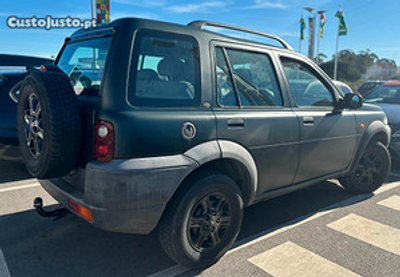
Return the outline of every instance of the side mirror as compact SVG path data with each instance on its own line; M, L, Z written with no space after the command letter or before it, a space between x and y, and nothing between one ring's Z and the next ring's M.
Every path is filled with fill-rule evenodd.
M348 94L344 95L344 98L339 101L338 105L337 110L350 109L360 109L363 105L363 97L358 93L350 93L352 94Z

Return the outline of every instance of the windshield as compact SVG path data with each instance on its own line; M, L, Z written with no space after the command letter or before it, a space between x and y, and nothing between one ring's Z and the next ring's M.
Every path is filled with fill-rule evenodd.
M98 95L102 80L105 64L110 43L112 38L110 37L104 37L102 38L91 39L67 44L57 64L61 70L63 70L69 77L74 90L77 95L83 94L84 95Z
M364 98L364 102L369 103L391 103L400 104L400 84L399 86L389 85L383 85L378 87L372 91Z

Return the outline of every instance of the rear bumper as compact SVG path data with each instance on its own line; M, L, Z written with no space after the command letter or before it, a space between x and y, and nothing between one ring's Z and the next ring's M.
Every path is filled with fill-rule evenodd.
M148 234L155 228L168 202L182 181L198 165L195 161L183 155L173 155L175 156L122 160L115 160L109 163L92 162L87 165L85 170L76 171L65 177L39 181L45 190L70 211L76 214L69 205L70 200L92 212L93 222L88 221L96 227L110 231L127 233Z

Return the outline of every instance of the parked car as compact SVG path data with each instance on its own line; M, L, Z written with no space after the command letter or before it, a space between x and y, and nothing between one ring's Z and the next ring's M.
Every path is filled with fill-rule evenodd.
M385 115L379 107L371 105L362 106L362 98L356 94L342 95L326 74L310 60L296 52L281 38L236 27L197 20L187 26L127 17L94 30L79 30L66 40L54 66L46 66L26 77L21 90L18 106L18 132L24 161L29 171L63 207L54 211L43 211L41 199L36 199L35 206L40 214L60 216L67 210L96 227L115 232L147 234L155 230L166 253L176 262L191 268L207 267L220 259L233 244L239 233L245 207L330 178L339 178L346 189L355 193L371 193L383 184L388 175L391 161L387 146L390 140L390 129ZM278 41L283 47L275 47L257 42L235 38L204 30L204 26L221 27L260 35Z
M10 146L18 146L16 118L17 105L14 97L14 101L10 96L11 91L14 87L15 92L17 92L18 88L17 84L23 80L30 70L34 69L35 66L39 67L40 65L53 62L53 60L49 59L26 56L12 55L4 55L0 54L0 145L0 149L4 149L7 148L7 151L0 151L0 159L4 159L17 158L19 155L19 151Z
M376 87L385 83L387 81L368 81L364 83L359 87L359 88L357 92L364 96L365 95L369 92Z
M380 106L387 116L389 124L392 130L392 137L390 145L390 150L392 158L400 160L400 82L389 82L377 87L367 94L365 98L365 102Z
M343 94L343 95L348 94L352 94L353 92L351 88L346 84L340 81L334 80L333 81L333 82L340 90Z

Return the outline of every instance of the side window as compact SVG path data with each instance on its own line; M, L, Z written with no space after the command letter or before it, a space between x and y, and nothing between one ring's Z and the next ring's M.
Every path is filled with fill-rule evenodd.
M216 49L216 73L218 101L221 106L238 106L237 97L234 88L233 82L229 71L229 67L225 58L222 48L218 47Z
M200 102L200 83L199 50L196 40L189 36L144 30L139 31L135 39L134 52L132 59L132 65L129 78L129 84L128 99L130 103L136 106L161 107L189 107L198 106Z
M281 94L271 60L268 55L239 50L225 49L230 62L226 61L222 48L216 47L216 58L217 62L216 67L218 95L218 99L221 106L241 106L245 107L256 106L282 106L283 103Z
M302 63L298 61L286 58L281 58L282 64L287 78L290 85L296 101L299 107L318 106L333 106L334 102L333 98L331 93L325 85L318 79L317 74L312 71L306 66Z

